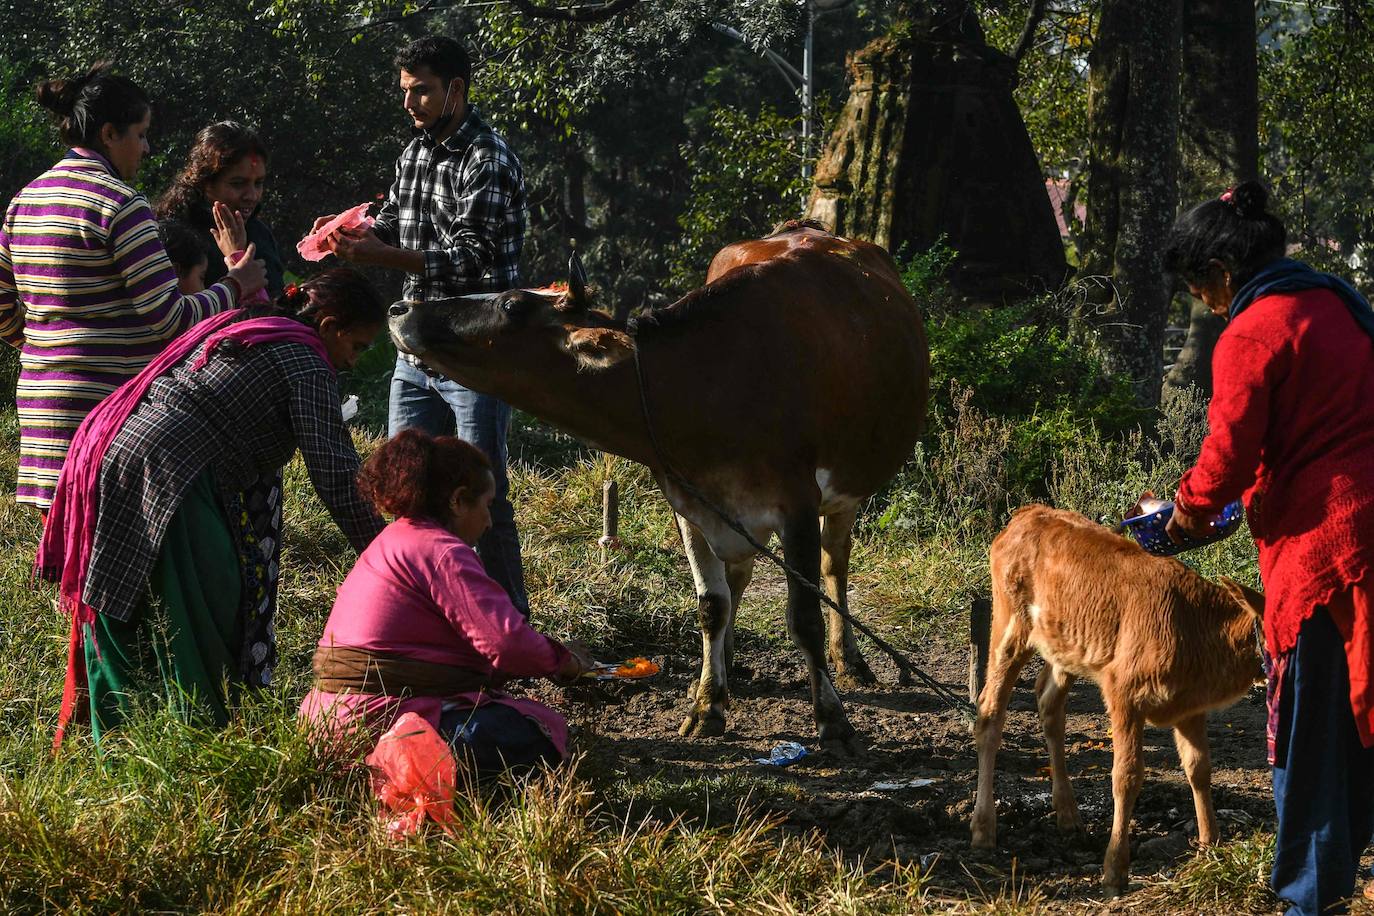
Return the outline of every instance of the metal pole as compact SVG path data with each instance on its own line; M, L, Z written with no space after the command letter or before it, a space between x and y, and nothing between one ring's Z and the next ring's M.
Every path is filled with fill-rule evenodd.
M814 12L810 0L805 0L806 27L803 60L801 93L802 97L802 177L804 181L810 182L812 170L811 155L813 100L813 56Z

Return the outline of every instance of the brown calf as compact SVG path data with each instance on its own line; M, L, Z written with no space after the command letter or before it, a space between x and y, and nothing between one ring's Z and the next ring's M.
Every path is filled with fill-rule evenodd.
M1039 711L1049 753L1054 807L1061 830L1083 829L1064 762L1065 699L1075 677L1089 677L1099 685L1112 725L1114 827L1104 862L1103 884L1112 895L1123 892L1129 876L1129 821L1143 779L1142 736L1144 723L1173 727L1181 763L1193 793L1201 844L1215 843L1218 832L1211 796L1206 711L1234 703L1254 682L1259 672L1253 623L1263 611L1263 595L1230 580L1212 583L1176 560L1153 556L1114 532L1079 515L1038 505L1020 509L991 545L990 558L993 599L989 664L975 729L979 760L977 800L972 820L973 846L995 846L994 768L1011 688L1033 650L1046 660L1036 684Z

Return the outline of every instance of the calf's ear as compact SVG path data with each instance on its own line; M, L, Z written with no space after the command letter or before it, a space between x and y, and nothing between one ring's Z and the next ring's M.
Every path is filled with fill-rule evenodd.
M1222 576L1218 581L1236 600L1243 607L1249 610L1258 617L1263 617L1265 608L1265 598L1262 593L1232 579Z
M609 368L633 356L635 343L627 333L611 328L569 328L565 347L576 359L579 369L592 370Z

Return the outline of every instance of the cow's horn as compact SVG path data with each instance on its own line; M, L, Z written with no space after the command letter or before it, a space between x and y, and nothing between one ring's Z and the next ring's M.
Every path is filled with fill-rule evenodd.
M570 300L578 306L584 308L587 304L587 294L586 289L588 280L584 266L577 251L574 249L568 261L569 277L568 285L570 296Z

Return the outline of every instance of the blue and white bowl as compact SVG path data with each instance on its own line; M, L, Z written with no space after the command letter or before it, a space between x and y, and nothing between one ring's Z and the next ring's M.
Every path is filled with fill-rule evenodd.
M1121 524L1147 552L1161 556L1170 556L1210 544L1225 538L1237 529L1244 517L1242 502L1236 501L1226 506L1219 515L1208 522L1213 532L1203 538L1186 537L1180 544L1171 540L1166 531L1166 526L1173 513L1174 502L1165 502L1152 512L1122 520Z

